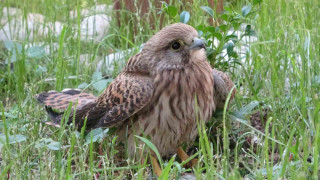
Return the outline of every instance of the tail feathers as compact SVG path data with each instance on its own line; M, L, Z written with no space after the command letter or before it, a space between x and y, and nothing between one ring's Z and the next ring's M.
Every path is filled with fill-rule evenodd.
M36 97L38 101L46 106L50 107L54 109L62 110L66 110L68 107L71 101L74 105L77 104L77 109L82 107L86 104L91 102L95 102L97 98L93 95L79 90L71 89L67 89L60 92L52 91L40 93Z
M58 113L54 111L53 111L51 107L45 106L47 112L51 120L51 121L44 122L47 124L50 125L57 127L60 127L60 124L63 113Z
M52 91L46 92L41 93L36 96L36 99L45 106L47 112L51 120L52 121L45 122L46 124L51 125L56 127L60 127L61 121L64 113L68 108L71 101L73 103L73 107L69 117L66 117L67 124L70 124L72 122L74 113L75 111L75 125L79 128L83 127L85 117L92 117L89 122L88 120L87 125L94 124L96 122L91 119L95 118L101 114L95 114L95 113L88 115L88 112L96 106L96 99L98 98L91 94L84 92L80 90L70 89L66 89L61 92ZM61 111L61 112L54 111L53 109ZM76 105L76 110L75 108Z
M83 127L85 119L87 118L86 127L86 129L91 129L95 127L99 121L98 120L105 114L106 108L104 107L98 107L96 106L97 102L90 102L79 108L78 107L75 111L75 120L74 118L75 125L78 129L79 130ZM46 110L51 120L52 121L45 122L46 124L57 127L60 127L62 116L63 118L63 112L60 113L58 112L53 111L52 107L50 107L46 106ZM72 110L69 117L67 119L67 124L69 124L73 122L74 112L74 110Z

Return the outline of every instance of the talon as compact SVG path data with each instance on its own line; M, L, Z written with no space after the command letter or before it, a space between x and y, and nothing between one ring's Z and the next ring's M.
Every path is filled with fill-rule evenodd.
M198 163L198 159L196 158L194 159L193 159L186 165L189 167L193 167Z
M159 178L162 173L162 171L158 163L157 159L153 156L151 156L151 161L155 175L156 174Z
M184 161L188 159L189 157L185 151L180 147L177 149L177 154L181 160L182 161ZM197 165L198 159L194 158L196 159L192 159L191 161L184 165L184 167L193 167L196 163Z

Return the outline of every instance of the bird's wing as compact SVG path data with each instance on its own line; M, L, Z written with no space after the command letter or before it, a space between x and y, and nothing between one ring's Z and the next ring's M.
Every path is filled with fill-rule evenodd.
M148 104L153 96L154 90L153 82L151 78L147 74L135 73L124 72L117 76L117 77L99 97L97 101L97 107L105 107L107 110L94 127L111 127L116 126L120 124L127 119L136 113ZM91 113L96 113L94 109L90 112L88 112L89 117Z
M214 87L215 92L214 93L215 98L214 98L217 105L217 108L224 108L224 105L226 101L227 97L229 93L232 89L234 85L234 84L230 78L226 73L213 69ZM234 98L236 91L236 89L234 89L231 95L230 101L231 100Z
M75 125L80 129L84 124L85 119L87 119L86 126L87 129L102 127L112 127L120 124L143 108L143 107L147 105L151 99L154 91L152 79L144 74L124 72L118 75L116 79L107 87L103 94L101 94L97 99L95 96L80 91L76 93L75 90L71 90L59 92L52 92L42 93L37 96L38 101L45 105L51 121L45 123L59 127L63 113L57 113L51 109L67 110L70 102L78 102L77 108L70 113L68 123L72 123L74 118Z
M44 105L51 108L61 110L63 111L67 109L71 101L74 105L77 104L77 109L81 108L82 107L86 104L96 101L97 97L91 94L74 89L66 89L61 92L52 91L46 92L41 93L36 96L37 100Z

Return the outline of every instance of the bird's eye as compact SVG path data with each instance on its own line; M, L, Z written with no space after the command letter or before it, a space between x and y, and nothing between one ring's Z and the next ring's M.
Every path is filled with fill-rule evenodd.
M183 42L179 40L174 42L171 44L171 49L175 51L178 51L180 48L181 50L181 48L183 44Z

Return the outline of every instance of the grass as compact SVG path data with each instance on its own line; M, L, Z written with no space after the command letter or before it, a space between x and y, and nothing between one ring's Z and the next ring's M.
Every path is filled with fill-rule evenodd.
M243 60L242 64L228 70L237 87L238 92L228 111L220 116L218 112L208 126L199 125L199 139L194 143L197 148L199 162L192 171L197 178L232 179L246 178L253 179L319 179L320 118L319 114L320 106L319 96L320 82L320 20L320 3L316 0L264 0L255 10L254 16L247 20L257 33L258 41L249 43L248 47L252 51ZM149 164L125 158L124 164L118 164L117 159L119 152L114 146L116 138L99 129L88 136L69 127L62 129L53 128L42 123L47 117L43 107L34 100L35 94L53 89L76 88L84 82L88 83L93 79L92 75L96 70L96 61L112 51L134 48L132 43L138 46L144 42L161 27L159 21L155 22L154 29L135 13L120 11L123 15L120 20L123 25L119 28L114 18L111 23L108 37L98 44L80 41L80 36L73 36L79 31L71 27L80 27L80 18L70 19L69 10L82 10L97 3L93 1L49 1L33 0L28 2L7 0L0 3L0 8L13 7L21 9L23 19L29 13L41 13L46 17L45 22L60 21L65 24L62 35L57 37L49 33L48 37L42 38L35 37L24 41L15 41L11 51L6 51L5 44L1 42L0 63L0 105L1 109L0 132L0 175L2 180L9 174L12 179L90 179L99 171L102 179L119 179L132 177L143 179L148 178ZM207 16L200 7L206 5L206 1L199 1L183 6L183 10L188 10L191 15L189 23L197 27L202 24L207 25ZM22 45L34 42L45 42L52 51L54 43L58 44L58 50L41 57L30 57L28 49L18 47L17 43ZM171 159L164 162L165 171L163 177L174 178L187 171L178 160ZM267 118L262 118L260 131L250 120L250 114L262 112L269 108ZM232 11L241 13L242 6L248 5L251 1L226 1ZM81 54L90 54L89 66L80 63L79 58ZM179 18L164 16L163 25L177 22ZM104 156L100 157L98 143L92 143L100 140L105 135L102 146ZM10 63L5 63L5 59L13 60L12 56L17 56L12 68ZM88 91L99 95L100 91L89 86ZM111 4L111 0L101 0L96 4L105 3ZM158 10L152 8L149 15L154 16ZM133 32L132 28L137 22L138 28ZM114 76L120 71L119 66L112 75ZM97 168L101 160L103 168Z

